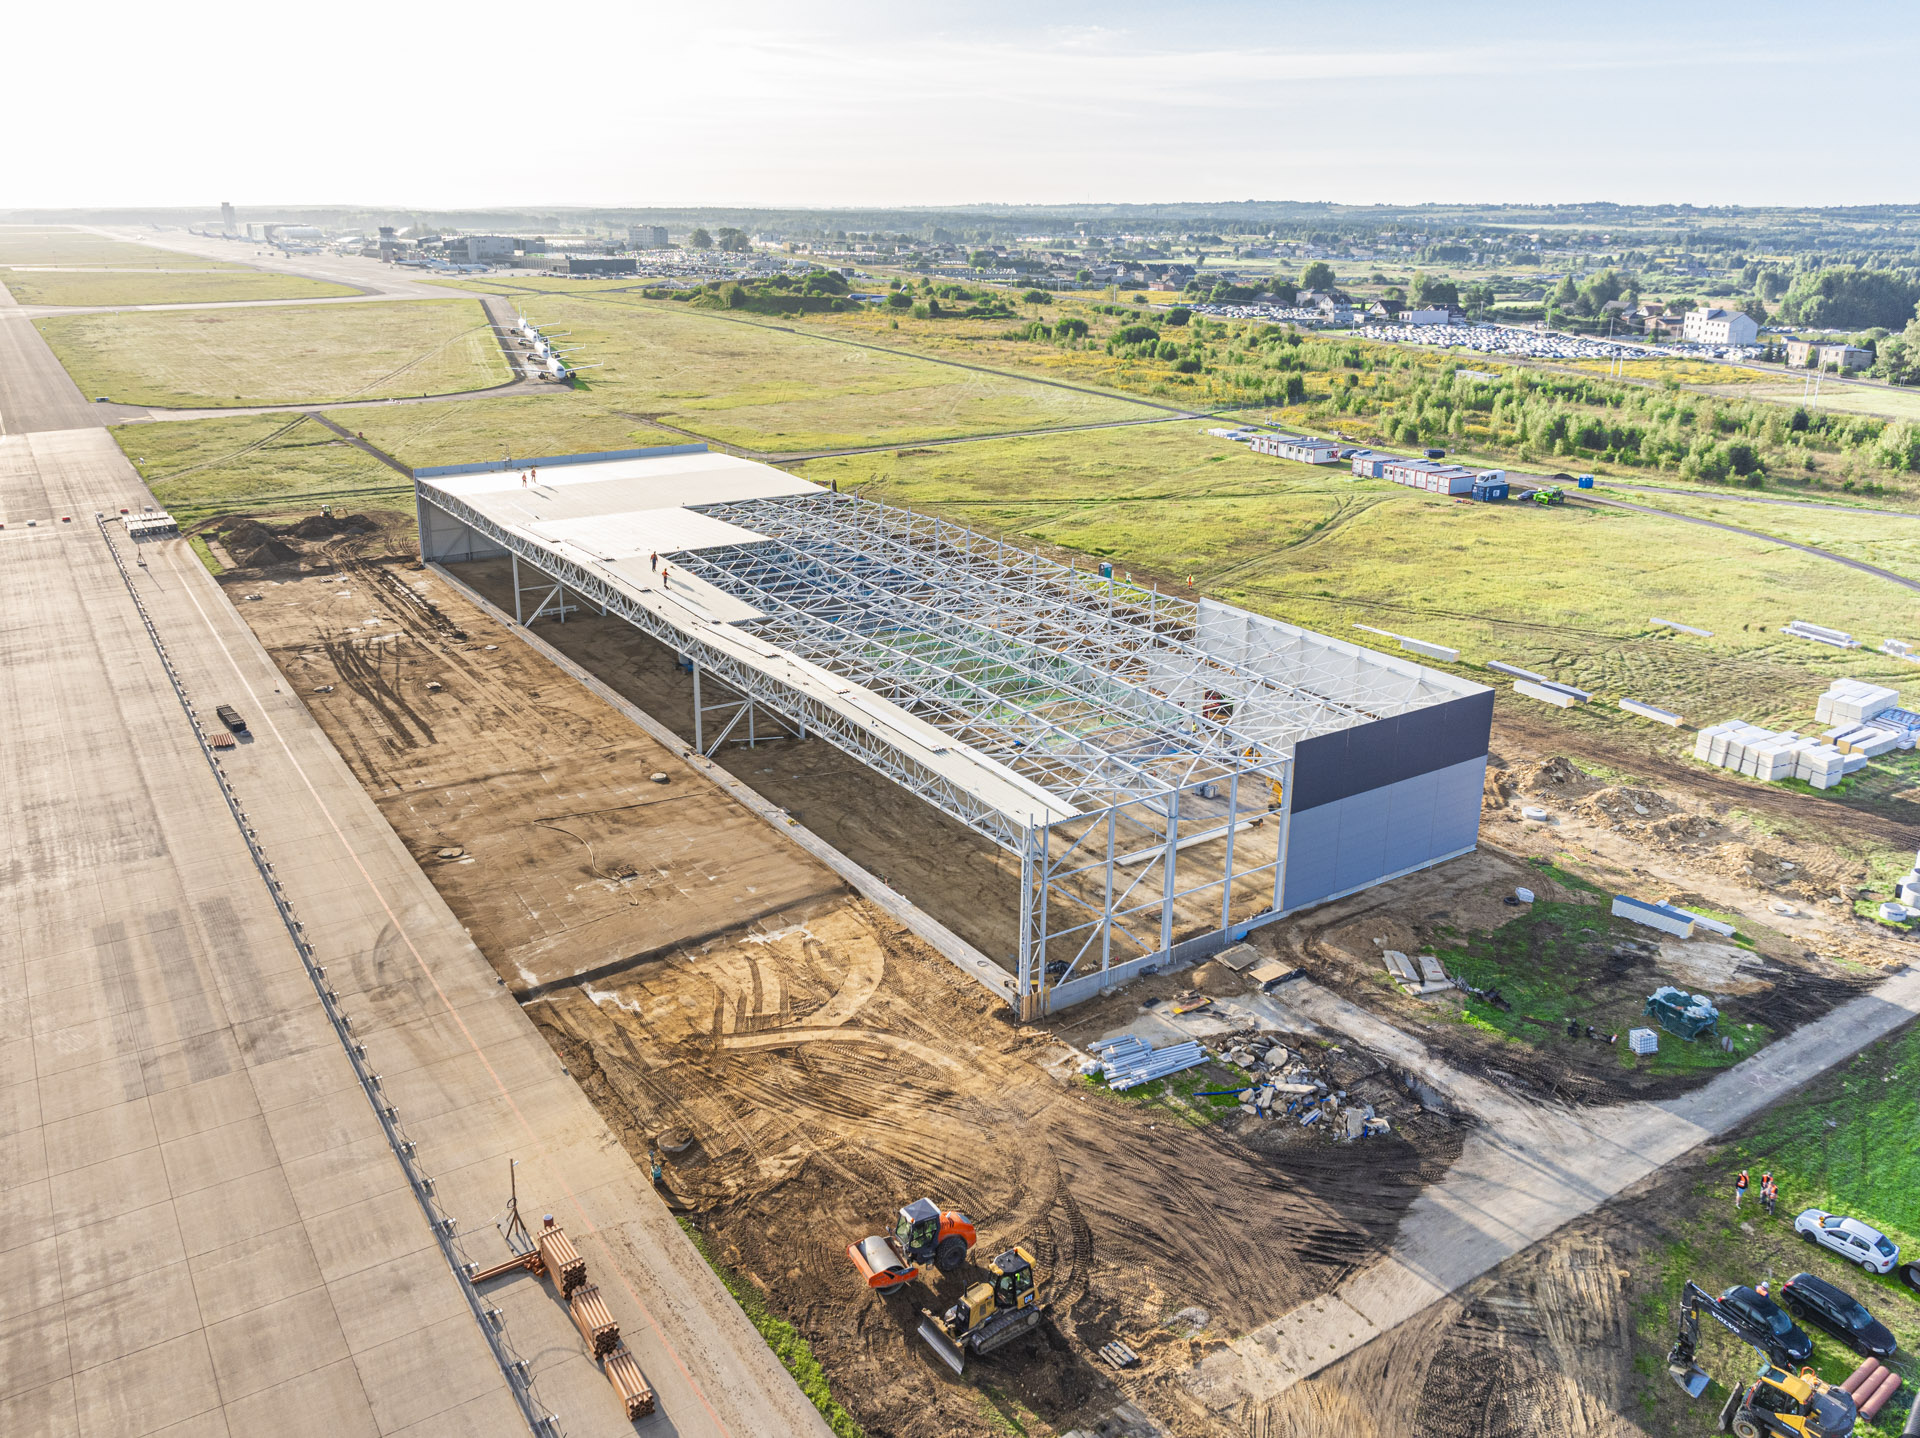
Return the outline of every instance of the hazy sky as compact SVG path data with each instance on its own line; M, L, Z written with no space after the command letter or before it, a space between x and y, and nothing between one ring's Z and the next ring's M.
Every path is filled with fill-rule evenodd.
M738 0L302 4L108 2L23 5L6 24L12 142L0 178L0 207L210 203L817 205L1272 199L1367 202L1584 200L1847 204L1920 200L1915 140L1920 4L1683 0L1590 6L1547 0L1524 3L1009 3L927 6L830 0L778 5Z

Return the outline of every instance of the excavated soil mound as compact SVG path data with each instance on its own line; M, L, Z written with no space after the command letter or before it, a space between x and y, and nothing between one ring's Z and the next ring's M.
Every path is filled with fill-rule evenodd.
M363 514L347 515L314 515L280 528L277 532L282 535L307 540L327 539L348 535L366 535L380 532L382 526L370 516Z
M222 536L222 544L237 566L243 568L264 568L295 562L299 557L298 551L284 543L272 530L257 521L243 520L226 530Z

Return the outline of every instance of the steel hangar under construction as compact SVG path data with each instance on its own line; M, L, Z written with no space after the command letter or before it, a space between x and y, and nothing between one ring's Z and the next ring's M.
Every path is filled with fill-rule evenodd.
M1052 1011L1152 967L1203 957L1271 919L1473 850L1477 841L1493 696L1485 686L1210 600L1180 598L1051 559L941 519L822 488L777 469L694 445L416 470L422 557L439 565L511 558L516 617L527 625L585 603L673 649L693 669L695 745L703 752L772 727L830 742L1017 858L1021 879L1013 995L1024 1017Z

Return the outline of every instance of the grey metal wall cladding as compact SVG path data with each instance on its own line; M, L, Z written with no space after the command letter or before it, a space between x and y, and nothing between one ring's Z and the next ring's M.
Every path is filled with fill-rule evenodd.
M1487 757L1482 755L1322 804L1292 815L1282 903L1289 912L1473 847L1477 841Z
M447 515L429 502L424 502L418 507L422 520L421 546L423 557L432 560L464 561L505 555L507 551L502 547L476 534L472 529Z
M1486 690L1411 712L1300 741L1295 749L1292 807L1296 828L1303 812L1419 775L1484 757L1488 752L1494 691Z

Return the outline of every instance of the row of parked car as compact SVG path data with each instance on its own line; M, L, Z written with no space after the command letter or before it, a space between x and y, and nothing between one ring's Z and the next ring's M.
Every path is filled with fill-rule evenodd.
M1795 1320L1830 1334L1863 1356L1887 1360L1896 1352L1897 1339L1865 1306L1840 1287L1816 1275L1802 1271L1785 1280L1775 1291L1743 1285L1726 1289L1720 1300L1775 1337L1781 1367L1802 1363L1812 1356L1812 1341ZM1811 1207L1794 1218L1794 1229L1803 1240L1830 1249L1875 1274L1890 1273L1899 1262L1899 1247L1878 1230L1858 1219Z

